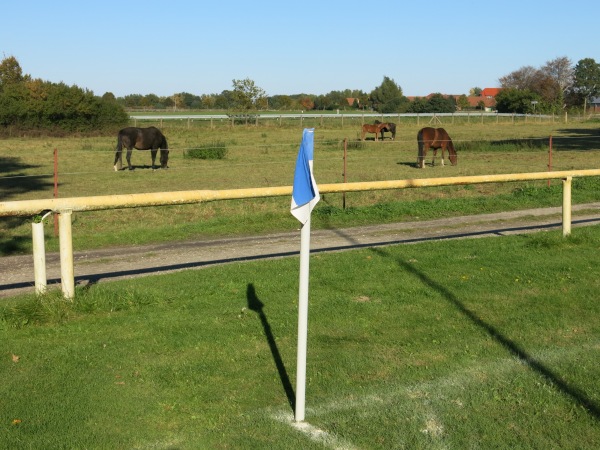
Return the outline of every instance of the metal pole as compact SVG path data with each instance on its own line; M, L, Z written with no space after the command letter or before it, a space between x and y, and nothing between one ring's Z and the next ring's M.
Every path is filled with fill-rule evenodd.
M298 329L297 358L296 394L295 403L295 421L300 422L304 420L305 416L306 367L307 356L308 318L309 267L310 247L310 237L311 219L309 215L307 222L302 226L301 231L300 265L299 280Z
M74 274L73 259L72 236L72 211L61 211L59 215L59 241L60 253L61 275L61 282L63 295L65 299L70 299L74 298Z
M571 233L571 197L572 177L568 177L563 180L563 202L562 209L563 221L562 225L563 231L563 237L569 236Z

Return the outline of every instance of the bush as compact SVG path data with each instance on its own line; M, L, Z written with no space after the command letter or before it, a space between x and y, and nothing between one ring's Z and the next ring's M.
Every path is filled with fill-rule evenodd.
M187 149L184 155L186 157L198 159L209 159L213 160L220 159L224 159L227 154L227 150L225 144L220 142L210 144L206 144L199 147Z

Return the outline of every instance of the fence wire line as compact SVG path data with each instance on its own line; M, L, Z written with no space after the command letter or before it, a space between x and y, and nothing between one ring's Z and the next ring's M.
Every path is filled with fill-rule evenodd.
M220 170L224 164L230 167L250 167L270 165L291 165L294 161L279 159L281 160L262 161L243 163L231 163L221 160L210 160L212 164L216 163L220 165L211 167L203 166L202 170ZM479 157L504 155L517 153L522 155L538 152L546 152L550 149L540 147L539 149L529 149L513 152L479 152L462 154L461 159L475 154ZM388 140L375 145L395 146L399 152L415 152L415 141L411 140ZM298 143L290 141L289 143L273 144L261 144L237 146L237 148L248 148L263 149L283 147L292 147ZM94 175L114 172L112 164L105 169L96 171L72 172L58 172L62 176ZM30 178L53 177L55 173L40 173L28 175L10 175L0 176L0 180L23 179ZM518 137L498 140L498 143L520 141L549 141L550 137ZM352 154L352 161L358 161L370 159L371 155L358 153L363 149L349 149ZM91 150L63 150L61 154L67 157L79 154L90 155ZM597 150L567 150L553 149L561 154L588 153L599 151ZM490 140L464 139L453 139L454 143L486 143ZM588 136L557 137L554 139L565 140L596 140ZM332 162L341 160L339 156L326 157L320 156L319 160L323 162ZM197 170L199 167L171 167L167 170L176 171ZM199 147L178 147L168 149L172 152L182 152ZM389 157L378 157L384 161L398 159L396 154L391 153ZM92 152L102 154L114 154L115 150L96 150ZM316 141L315 145L332 146L329 142ZM342 146L345 140L334 140L334 145ZM349 142L365 143L365 141L344 139ZM560 167L560 161L556 161L553 165L555 169ZM397 148L408 143L410 144L410 148ZM151 150L136 150L134 152L143 152ZM216 147L202 147L204 148L218 148Z
M231 164L227 167L249 167L282 165L286 165L293 168L293 162L287 161L277 161ZM38 178L53 178L55 173L40 173L29 175L14 175L0 176L0 182L19 179ZM112 167L102 170L82 172L59 172L59 176L78 176L108 174L115 173L114 169ZM197 171L198 167L189 167L169 167L167 170L171 172ZM567 170L571 170L572 166L561 164L560 159L553 161L553 171L558 171L561 167ZM513 152L496 152L492 153L477 153L477 157L506 155L513 154ZM222 169L223 165L209 167L205 166L201 167L204 172L213 172ZM327 163L335 162L339 162L341 158L319 158L319 161ZM393 155L388 157L379 157L380 161L396 161L398 157ZM352 162L358 162L372 158L368 156L362 156L360 157L352 158ZM540 160L543 167L546 167L547 159ZM589 151L569 151L569 153L579 152L582 153L589 153ZM532 154L530 152L521 152L520 155ZM464 160L465 156L463 154L460 159ZM432 156L428 154L427 161ZM164 169L155 169L158 170L166 170Z
M498 144L507 143L511 143L517 141L549 141L550 136L545 137L517 137L498 139L450 139L455 143L484 143L497 142ZM252 148L259 149L283 147L292 147L300 145L297 140L276 144L268 144L236 145L235 148ZM210 149L219 148L228 145L225 143L214 142L191 147L169 147L168 150L174 152L183 152L200 148L203 149ZM60 150L61 154L76 155L76 154L105 153L116 153L115 148L107 148L105 149L83 150L74 150L64 149ZM600 147L600 138L597 136L552 136L552 139L561 141L568 140L588 140L591 142L599 142ZM415 144L415 139L399 139L391 140L389 137L379 141L377 145L392 145L402 143L406 143ZM373 143L373 137L364 141L357 139L349 139L335 139L333 142L338 145L343 145L345 140L349 143L354 142ZM332 145L331 141L323 140L315 140L315 146L319 144L328 146ZM152 149L134 149L133 152L150 152ZM128 151L124 149L120 151L124 153ZM33 154L33 151L28 152Z

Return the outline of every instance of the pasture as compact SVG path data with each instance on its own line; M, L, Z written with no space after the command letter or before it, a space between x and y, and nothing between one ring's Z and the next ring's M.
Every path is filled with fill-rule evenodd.
M4 300L0 306L0 339L6 346L0 365L0 446L8 448L307 448L434 448L596 448L600 443L600 396L597 363L600 347L597 292L600 288L600 227L579 228L567 240L557 232L497 238L424 243L312 256L311 261L306 424L293 424L298 280L298 258L228 265L80 288L73 303L54 292L40 298L30 295ZM207 126L165 122L161 128L170 143L169 169L151 171L149 153L133 152L134 171L112 171L116 136L0 140L3 200L52 197L52 152L59 149L60 197L200 189L218 189L290 185L302 129L295 126ZM320 184L343 181L343 139L348 138L347 182L547 170L549 135L553 136L555 170L596 168L600 159L598 124L444 124L458 149L458 166L416 168L418 125L398 126L396 140L360 142L360 123L328 128L315 125L315 177ZM75 214L73 223L74 249L294 229L299 227L289 213L289 200L280 198ZM327 195L313 213L313 227L336 227L560 204L561 187L537 182L347 194L347 209L342 209L341 195ZM28 251L31 218L1 220L0 237L4 254ZM600 184L596 178L574 183L573 202L599 201ZM186 150L205 145L226 146L225 160L203 160L187 157ZM48 250L57 249L50 222L46 228Z
M296 365L298 258L233 264L121 282L101 283L81 290L72 303L51 295L38 299L31 295L3 302L0 306L0 337L4 349L0 361L0 448L266 449L463 449L468 448L547 449L591 449L600 446L599 302L600 226L580 228L566 240L558 231L517 236L423 243L316 255L312 257L307 372L306 422L300 426L292 422Z
M114 172L112 166L117 135L90 137L9 139L0 141L0 191L4 200L51 198L53 194L53 151L58 149L59 197L204 189L223 189L291 185L295 160L302 132L299 122L280 125L275 120L256 127L252 125L231 127L229 123L167 121L157 122L138 123L138 126L159 125L170 142L169 169L151 171L149 152L134 151L132 159L135 170ZM455 143L458 154L458 166L416 168L417 151L416 134L420 127L415 123L398 125L396 140L360 142L361 120L356 118L332 125L315 118L303 121L302 126L315 127L315 176L319 184L344 182L344 138L348 146L345 176L347 182L537 171L547 171L549 136L553 138L553 170L594 168L600 160L600 137L597 123L569 124L557 123L469 123L443 124ZM278 198L248 201L233 201L187 206L94 212L74 215L74 249L110 246L124 246L138 243L202 238L222 235L259 233L295 229L296 223L289 213L289 199ZM340 227L368 223L386 222L516 208L560 204L560 190L541 182L533 184L505 184L346 194L346 210L342 209L342 195L326 195L314 212L313 227ZM30 251L30 218L0 219L0 252L6 254ZM212 145L226 148L225 159L206 160L187 157L191 149ZM598 200L597 180L589 180L574 189L574 202ZM48 226L47 250L56 250L59 246ZM431 151L425 165L430 163Z

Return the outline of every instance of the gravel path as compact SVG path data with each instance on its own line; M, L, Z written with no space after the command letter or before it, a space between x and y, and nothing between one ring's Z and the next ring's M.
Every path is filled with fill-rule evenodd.
M213 265L242 261L291 256L299 254L300 234L298 230L291 232L249 237L226 238L214 240L182 242L73 252L76 285L80 285L189 269L196 269ZM459 217L421 222L409 222L342 229L314 230L311 235L311 251L316 252L349 250L363 247L408 244L430 240L485 237L534 232L562 227L561 207ZM0 257L0 299L34 291L33 259L31 255ZM572 227L600 224L600 203L572 206ZM60 286L60 261L58 253L47 253L46 258L48 289Z

